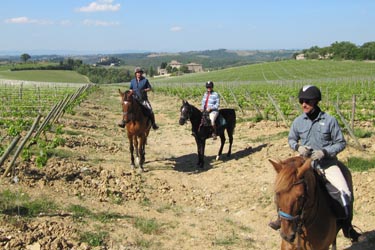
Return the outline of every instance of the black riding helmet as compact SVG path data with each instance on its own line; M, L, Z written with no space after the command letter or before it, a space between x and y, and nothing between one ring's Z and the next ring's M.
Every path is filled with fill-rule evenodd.
M316 100L321 101L321 91L316 86L310 85L306 85L302 87L299 92L298 97L301 101L301 99L312 100Z
M214 83L212 81L208 81L207 83L206 81L206 88L213 88L214 87Z

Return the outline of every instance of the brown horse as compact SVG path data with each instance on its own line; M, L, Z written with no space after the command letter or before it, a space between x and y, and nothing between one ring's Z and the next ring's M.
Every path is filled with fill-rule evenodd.
M281 220L281 225L280 234L282 238L281 249L286 250L300 249L309 250L328 250L331 244L333 250L336 250L336 240L337 234L340 229L337 225L335 215L330 207L330 198L323 185L320 184L316 173L311 167L311 158L306 159L298 156L289 158L283 161L277 162L269 160L272 164L277 173L275 184L275 201L278 208L278 213Z
M123 120L125 121L128 139L129 141L129 147L131 159L131 166L132 170L137 165L140 169L138 170L143 171L143 165L145 161L145 146L147 142L147 137L149 133L151 127L151 123L149 118L144 114L142 105L134 98L132 92L128 90L123 93L119 88L119 94L120 92L123 114ZM135 163L134 152L134 148L136 155L136 164Z

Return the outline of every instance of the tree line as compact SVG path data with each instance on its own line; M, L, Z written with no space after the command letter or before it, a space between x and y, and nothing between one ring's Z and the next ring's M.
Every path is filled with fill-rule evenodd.
M333 43L329 46L321 48L317 46L310 47L312 48L302 50L303 55L307 59L323 59L346 60L375 60L375 42L367 42L360 46L358 46L352 43L347 41L337 42ZM294 59L298 54L300 53L294 53Z

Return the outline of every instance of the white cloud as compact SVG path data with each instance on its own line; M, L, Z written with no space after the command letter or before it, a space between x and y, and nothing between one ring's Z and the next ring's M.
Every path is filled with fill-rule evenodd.
M115 26L119 25L119 22L111 22L96 20L85 19L83 22L84 25L91 26Z
M178 26L173 26L175 27L172 27L171 26L170 31L174 32L178 32L182 31L182 27Z
M92 2L87 6L82 7L75 9L79 12L89 12L108 11L118 11L120 8L120 4L113 4L113 0L98 0L94 2Z
M21 24L39 24L44 25L53 24L53 22L48 20L44 20L30 19L27 17L16 17L14 18L6 19L5 21L6 23Z

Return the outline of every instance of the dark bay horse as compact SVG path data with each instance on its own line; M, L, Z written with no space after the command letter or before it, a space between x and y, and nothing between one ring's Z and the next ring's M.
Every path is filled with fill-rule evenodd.
M306 159L300 156L289 158L283 161L277 162L269 160L273 166L277 173L275 184L275 201L278 208L278 213L281 220L281 225L280 234L282 238L281 249L284 250L302 249L307 250L328 250L331 244L333 250L336 250L336 240L337 234L340 228L337 224L335 215L330 207L330 197L324 186L320 184L316 173L311 167L311 158Z
M211 137L212 133L212 128L209 126L202 126L202 112L198 109L183 99L182 105L180 109L180 113L179 124L184 125L189 119L192 125L192 134L194 137L197 145L198 159L197 165L201 168L205 167L204 166L204 155L206 139ZM219 117L216 119L219 120L221 115L225 120L225 124L217 126L217 133L220 137L221 145L215 160L218 160L221 154L226 140L224 133L226 129L229 139L229 147L227 155L229 158L231 154L232 145L233 141L233 135L236 123L236 115L234 109L219 109Z
M127 135L129 142L129 147L131 159L131 167L132 169L137 165L140 169L140 171L143 171L143 165L145 161L145 146L147 142L147 137L149 133L151 127L151 123L149 118L144 114L142 105L134 98L132 92L128 90L123 93L119 88L119 94L120 92L123 114L123 119L126 125ZM136 155L136 164L135 163L134 152L134 148Z

